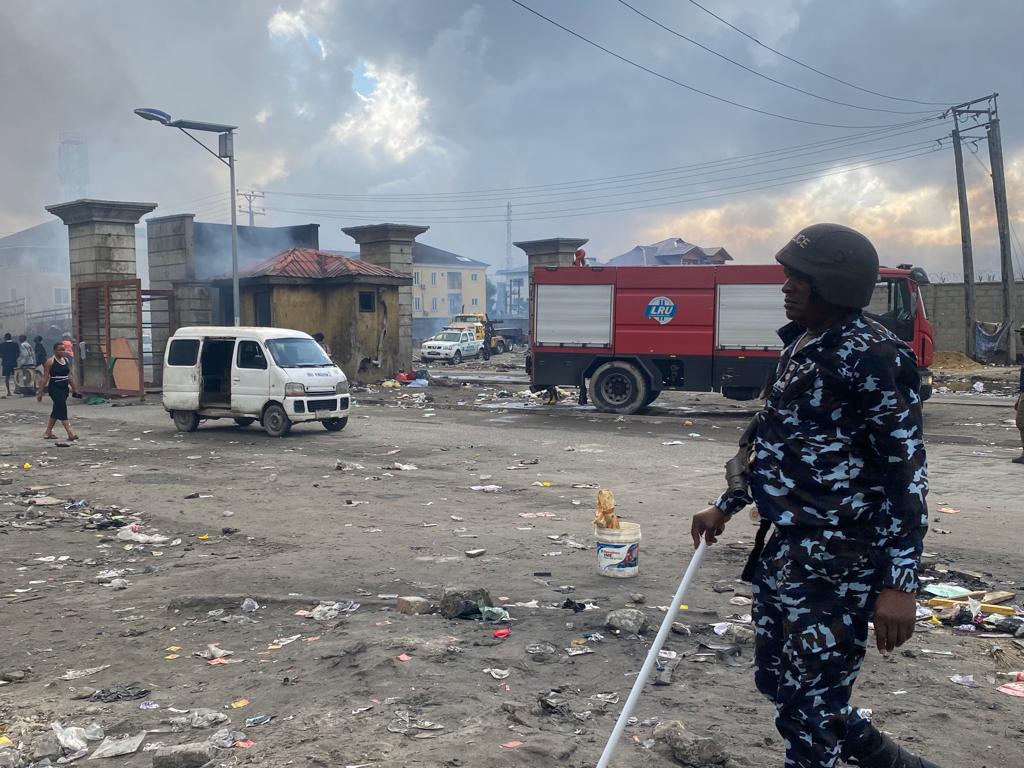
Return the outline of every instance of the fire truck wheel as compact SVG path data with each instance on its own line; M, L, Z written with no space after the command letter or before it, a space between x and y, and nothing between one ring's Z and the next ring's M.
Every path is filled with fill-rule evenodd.
M636 413L643 407L649 394L649 388L646 378L638 368L630 363L614 361L599 366L591 377L590 390L590 399L601 411L628 415Z
M659 390L651 390L645 398L643 402L643 407L645 408L653 404L657 399L662 392Z

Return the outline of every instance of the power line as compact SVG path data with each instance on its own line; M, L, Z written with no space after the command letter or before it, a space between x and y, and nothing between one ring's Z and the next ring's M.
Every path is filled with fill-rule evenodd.
M600 44L542 14L519 0L510 1L554 26L623 62L665 81L690 91L718 101L762 115L797 123L822 127L852 129L892 127L909 124L869 125L854 125L829 123L807 120L761 109L714 94L683 82L659 72L619 54Z
M883 141L904 135L932 129L939 117L920 120L915 127L898 130L872 131L803 144L790 146L727 158L655 170L537 185L437 193L348 194L301 192L277 190L265 190L265 194L289 197L303 197L330 200L367 201L392 201L399 202L473 200L520 198L537 190L553 190L545 193L539 192L535 194L555 195L595 187L612 186L621 187L623 181L684 173L719 166L745 167L747 161L761 159L761 164L832 151L843 148ZM860 139L855 142L846 139Z
M724 19L694 0L689 0L690 3L706 13L763 48L801 67L834 81L863 92L892 100L913 103L928 106L942 106L948 103L942 102L924 101L920 100L893 96L862 87L827 73L803 62L763 43L755 37Z
M659 186L644 185L643 189L592 195L568 195L558 199L545 200L540 202L518 202L519 209L604 199L626 197L742 179L831 164L861 158L880 159L906 153L912 149L916 151L949 138L921 141L839 157L828 158L806 163L750 172L747 168L761 164L756 162L747 167L738 166L720 170L697 172L684 178L691 179L695 176L714 176L731 171L744 171L738 175L729 175L703 180L689 180L682 183L663 184ZM352 211L356 213L387 215L413 214L418 215L458 211L488 210L495 211L500 207L498 203L487 205L469 205L454 207L403 209L388 208Z
M927 114L933 110L901 110L864 106L835 99L812 92L770 76L709 47L648 15L625 0L618 0L619 3L653 24L675 36L688 42L717 57L758 77L790 90L830 103L860 110L896 114Z
M679 197L670 201L621 207L593 206L587 209L566 209L566 212L548 211L543 215L519 217L518 221L537 221L581 217L655 208L662 208L672 204L691 203L749 192L766 190L837 175L857 170L884 165L933 154L947 148L941 147L881 161L862 164L824 173L812 174L798 174L791 178L779 177L787 180L776 183L769 183L751 186L743 184L725 188L712 194ZM357 221L378 221L378 218L338 211L268 207L270 211L306 215L319 215L324 217ZM431 223L477 223L482 224L503 222L504 218L490 218L484 215L475 217L431 217Z

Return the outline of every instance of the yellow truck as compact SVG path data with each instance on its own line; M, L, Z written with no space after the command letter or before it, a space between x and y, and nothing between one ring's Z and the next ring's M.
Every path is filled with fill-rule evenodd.
M490 354L503 354L509 347L509 343L502 335L496 334L493 324L484 313L461 313L453 316L448 326L449 328L463 330L472 330L477 339L485 342L484 347Z

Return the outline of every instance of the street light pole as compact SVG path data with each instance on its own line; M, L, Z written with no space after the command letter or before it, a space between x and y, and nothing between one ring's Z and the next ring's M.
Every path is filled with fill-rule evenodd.
M232 281L234 326L240 326L240 302L237 227L237 215L235 173L233 143L233 133L237 126L182 119L172 120L169 114L161 110L150 108L140 108L133 111L141 118L159 123L167 127L176 128L198 144L229 168L231 221ZM191 130L209 132L219 134L219 151L215 152L189 132Z
M237 231L237 218L235 172L234 156L229 157L229 171L231 191L231 241L232 263L232 279L234 322L235 327L240 326L240 299L239 276Z

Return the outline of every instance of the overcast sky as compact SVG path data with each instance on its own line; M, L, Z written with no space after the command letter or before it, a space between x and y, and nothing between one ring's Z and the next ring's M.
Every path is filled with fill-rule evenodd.
M266 190L264 225L319 222L323 247L354 248L340 226L387 220L431 225L423 241L503 267L505 258L505 201L513 201L513 236L516 240L556 236L591 238L587 253L604 260L639 244L677 236L704 246L725 246L739 262L765 261L801 226L825 219L850 224L873 238L885 263L911 261L948 275L960 273L959 238L952 151L927 142L949 134L950 122L932 121L858 139L845 136L937 115L947 105L999 91L1010 208L1016 231L1024 236L1024 115L1018 53L1024 6L1019 0L862 0L701 0L701 4L765 43L828 74L892 98L873 95L815 74L764 49L685 0L629 0L658 22L763 74L822 97L883 111L851 108L786 89L730 64L642 18L616 0L522 0L551 19L656 72L723 98L820 126L759 114L684 89L601 52L507 0L180 0L170 3L147 0L7 0L0 5L0 54L6 99L0 129L5 161L0 183L0 234L47 220L43 206L63 200L56 158L60 131L75 133L88 142L89 197L157 202L157 215L189 210L208 221L227 221L227 171L181 134L133 116L135 106L159 107L175 116L236 124L239 189ZM965 156L979 273L999 269L984 140ZM802 150L715 166L709 163L810 143ZM629 177L566 187L567 181ZM675 167L671 174L630 176Z

